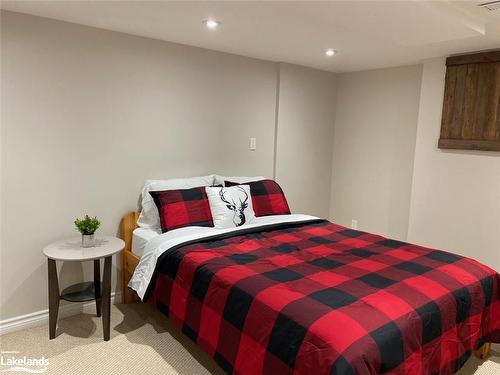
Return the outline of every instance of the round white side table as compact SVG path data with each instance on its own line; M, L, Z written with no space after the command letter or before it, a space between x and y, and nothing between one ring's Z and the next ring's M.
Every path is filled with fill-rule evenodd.
M72 238L55 242L47 246L43 249L43 253L48 259L49 325L49 339L55 338L60 298L72 302L81 302L85 301L96 300L96 308L97 316L101 316L101 307L102 309L102 317L104 340L108 341L110 337L110 306L111 284L111 272L112 256L117 253L123 250L125 245L124 241L118 238L110 236L104 236L100 237L96 237L94 247L85 248L81 247L81 238ZM94 261L94 281L73 285L59 292L58 278L56 264L57 260L62 261L76 261L80 262L89 261ZM100 259L104 258L104 267L102 285L100 279Z

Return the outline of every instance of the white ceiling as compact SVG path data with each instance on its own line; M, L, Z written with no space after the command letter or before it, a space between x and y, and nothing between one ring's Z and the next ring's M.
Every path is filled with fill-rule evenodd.
M337 72L361 70L418 63L427 58L488 49L500 48L500 12L489 12L476 6L482 1L414 1L334 1L326 2L304 1L299 2L279 1L112 1L1 1L2 9L30 14L158 39L268 60L292 63ZM202 24L202 19L213 18L223 23L216 31L207 30ZM339 50L336 56L327 59L323 52L328 48Z

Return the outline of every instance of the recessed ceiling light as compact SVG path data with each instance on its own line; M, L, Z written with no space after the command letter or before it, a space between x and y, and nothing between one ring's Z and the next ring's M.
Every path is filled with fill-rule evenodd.
M336 53L337 52L333 49L327 49L325 52L326 56L330 57L335 55Z
M203 23L206 27L212 30L216 29L220 24L220 22L212 19L206 19L208 20L204 20Z

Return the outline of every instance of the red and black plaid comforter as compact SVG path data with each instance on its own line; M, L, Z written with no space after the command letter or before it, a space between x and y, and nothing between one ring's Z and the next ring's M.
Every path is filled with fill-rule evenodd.
M500 342L499 275L493 270L473 260L444 252L417 246L350 229L324 221L297 224L275 225L179 246L162 255L158 263L152 289L152 300L182 331L210 354L228 374L256 374L452 374L461 367L473 351L486 342Z

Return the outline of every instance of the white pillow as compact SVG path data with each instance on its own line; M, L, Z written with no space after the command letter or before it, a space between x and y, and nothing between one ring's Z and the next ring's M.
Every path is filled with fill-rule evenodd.
M258 176L253 177L233 176L227 176L215 175L214 178L214 185L220 185L224 186L224 181L229 181L241 184L256 181L264 180L265 178L266 177Z
M142 228L157 230L160 228L160 223L158 210L149 192L152 191L158 191L182 189L186 189L203 186L212 186L214 183L214 175L188 178L182 178L162 180L147 180L144 185L142 190L141 205L141 212L137 224Z
M250 223L255 217L252 202L249 185L239 185L230 187L205 187L215 228L228 228L235 227Z

